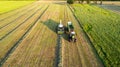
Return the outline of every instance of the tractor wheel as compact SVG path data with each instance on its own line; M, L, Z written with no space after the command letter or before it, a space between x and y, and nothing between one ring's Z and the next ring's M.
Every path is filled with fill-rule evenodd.
M74 42L76 42L76 39L74 39Z

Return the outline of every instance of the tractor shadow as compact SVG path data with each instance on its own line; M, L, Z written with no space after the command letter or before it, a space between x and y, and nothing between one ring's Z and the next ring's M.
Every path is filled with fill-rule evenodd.
M65 33L61 36L67 41L69 41L68 38L68 36L69 38L68 33L64 32ZM66 27L65 26L65 28L66 28Z
M43 24L49 28L51 30L57 34L57 28L56 30L58 23L59 25L59 23L51 19L49 19L43 22Z
M51 19L49 19L47 20L43 22L41 22L45 25L51 30L55 33L57 34L57 29L59 22L57 22ZM69 34L66 33L62 34L62 36L65 40L70 41L68 39L68 35ZM66 29L66 26L65 27Z

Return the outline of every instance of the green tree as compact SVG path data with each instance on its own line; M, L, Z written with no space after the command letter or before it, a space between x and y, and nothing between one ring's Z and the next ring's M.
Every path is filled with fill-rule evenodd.
M90 2L90 0L87 0L87 4L91 3Z
M74 0L67 0L67 3L72 4L74 3Z
M83 1L85 0L81 0L81 3L85 2Z
M102 0L100 0L100 5L102 5Z
M94 3L97 4L97 0L94 0Z

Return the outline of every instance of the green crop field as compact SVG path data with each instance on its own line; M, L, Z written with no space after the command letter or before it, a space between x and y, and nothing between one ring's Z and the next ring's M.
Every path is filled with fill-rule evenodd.
M120 66L120 55L119 57L120 53L120 15L109 11L110 10L105 10L96 6L92 5L86 5L74 4L73 6L72 4L73 10L75 14L79 20L83 28L89 36L92 42L100 57L103 61L105 63L106 67L112 67L110 66L116 67Z
M13 10L24 6L33 2L34 1L0 1L0 14Z
M120 29L120 15L112 12L113 11L106 10L95 5L81 4L76 4L70 5L68 4L64 1L34 1L36 2L30 1L18 1L11 1L11 4L9 1L9 5L14 5L15 7L9 7L9 10L3 9L3 7L0 8L2 13L0 15L0 67L119 67L120 65L120 56L119 58L120 52ZM71 21L73 25L75 33L76 42L70 42L69 39L69 32L64 31L64 35L58 35L57 30L58 24L60 23L60 19L66 30L67 24L67 22ZM6 5L3 0L0 5ZM21 5L15 6L19 3ZM12 3L14 2L15 4Z

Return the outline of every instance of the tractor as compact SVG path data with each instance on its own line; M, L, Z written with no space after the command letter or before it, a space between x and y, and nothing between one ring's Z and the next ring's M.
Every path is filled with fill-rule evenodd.
M68 33L68 38L70 42L72 42L70 41L76 42L75 33L74 28L72 22L68 22L67 25L66 29L66 33Z

